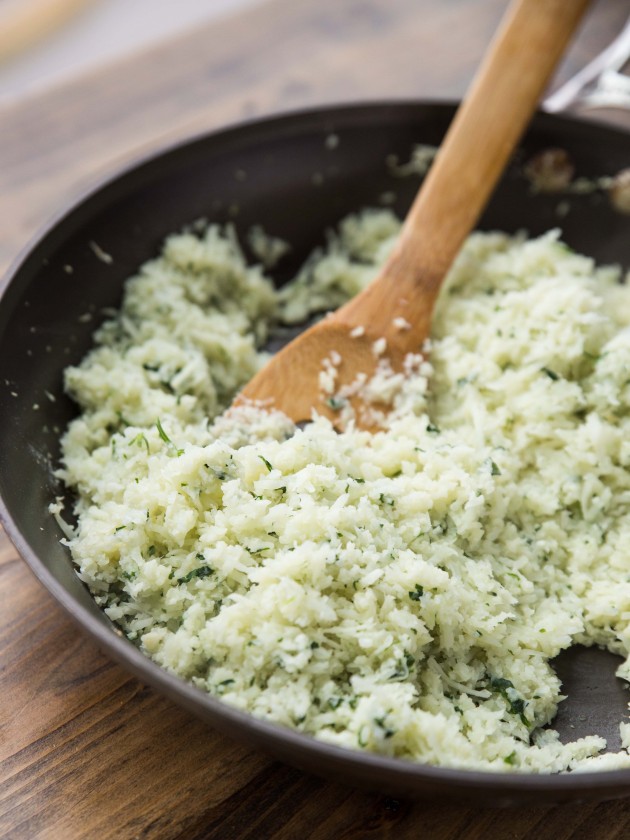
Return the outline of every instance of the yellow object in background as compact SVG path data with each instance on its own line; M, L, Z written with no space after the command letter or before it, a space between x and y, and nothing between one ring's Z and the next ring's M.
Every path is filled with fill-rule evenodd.
M89 4L90 0L5 0L0 5L0 62L19 53L64 23L83 7Z

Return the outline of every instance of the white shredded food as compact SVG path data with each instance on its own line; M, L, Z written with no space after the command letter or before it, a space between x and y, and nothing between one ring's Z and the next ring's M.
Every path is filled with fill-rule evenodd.
M630 292L614 269L603 269L564 246L554 232L534 240L497 234L473 234L450 273L435 314L429 357L393 390L395 407L386 430L373 434L350 428L339 435L323 417L299 430L284 416L248 408L222 417L234 394L266 360L258 350L274 322L297 322L342 302L369 282L394 242L400 223L384 209L348 218L326 248L310 257L294 283L277 293L260 268L246 265L232 232L215 228L169 237L160 257L148 263L127 283L122 309L96 332L96 347L79 366L66 370L66 387L81 409L63 437L63 480L76 495L77 529L66 539L81 577L112 620L158 664L240 709L331 743L448 767L538 772L630 767L628 751L600 756L606 742L594 735L564 745L549 727L562 695L550 660L572 644L602 645L626 658L617 674L629 680L630 602ZM629 726L623 723L623 745L630 746Z

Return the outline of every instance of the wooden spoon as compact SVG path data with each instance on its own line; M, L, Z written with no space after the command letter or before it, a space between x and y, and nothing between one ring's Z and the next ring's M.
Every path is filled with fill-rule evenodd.
M433 165L405 221L398 243L377 278L359 295L288 344L246 385L236 402L259 401L288 415L295 422L311 419L313 409L337 422L340 414L328 404L318 382L325 358L337 361L337 384L354 382L358 374L373 374L378 361L374 343L385 338L384 356L399 371L407 354L419 352L430 331L433 309L440 287L459 249L476 222L498 180L589 0L515 0L508 10L465 99L458 110ZM373 426L369 410L363 412L359 396L353 398L357 425L367 429Z

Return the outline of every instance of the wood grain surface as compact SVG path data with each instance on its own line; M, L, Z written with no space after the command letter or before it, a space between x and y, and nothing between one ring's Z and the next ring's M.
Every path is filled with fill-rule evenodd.
M226 739L127 675L82 635L29 573L4 534L0 533L0 837L18 840L93 838L315 838L391 838L553 840L624 840L630 836L630 801L500 811L397 801L312 778ZM146 150L198 131L253 116L324 102L408 96L455 97L462 94L504 7L503 0L272 0L60 87L0 107L0 267L4 268L45 219L102 173ZM565 79L614 37L628 15L628 0L599 0L559 74Z

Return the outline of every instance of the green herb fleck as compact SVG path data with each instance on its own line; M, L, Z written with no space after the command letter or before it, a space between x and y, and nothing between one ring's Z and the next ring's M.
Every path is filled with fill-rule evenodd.
M213 569L209 565L205 565L192 570L182 577L177 580L178 584L186 583L190 582L193 578L197 578L201 579L209 577L213 573Z
M560 378L559 374L552 370L546 367L541 368L541 370L544 373L553 381L558 381Z
M143 433L139 433L131 442L131 444L139 446L144 445L146 448L147 454L150 454L150 449L148 441L146 437Z
M383 734L386 739L391 737L395 734L395 730L393 730L386 726L385 722L386 716L379 718L374 718L374 722L377 726L383 730Z
M164 430L161 423L159 417L156 422L156 426L161 439L168 445L174 446L174 444Z
M332 396L326 400L326 404L334 411L339 411L347 405L347 401L345 399Z
M513 684L510 680L500 677L490 677L490 686L499 692L508 705L509 712L519 716L521 721L525 726L529 726L529 722L524 713L527 703L522 697L518 696Z
M408 593L411 600L416 601L420 600L424 594L424 588L419 584L415 584L415 590Z
M270 462L263 456L259 454L259 459L263 462L269 472L270 472L274 469Z
M156 427L158 431L160 438L170 447L176 452L177 456L181 456L185 450L181 449L178 449L173 442L166 433L163 427L159 418L158 418L156 422Z

